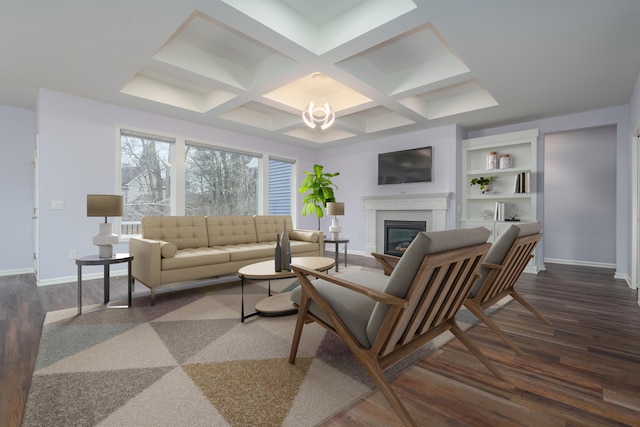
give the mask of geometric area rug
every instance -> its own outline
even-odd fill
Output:
[[[315,324],[305,325],[295,365],[287,363],[296,316],[270,317],[255,316],[240,323],[240,287],[238,281],[189,292],[177,291],[151,306],[146,298],[135,299],[130,309],[107,309],[84,313],[78,317],[76,308],[46,313],[38,353],[23,420],[23,426],[312,426],[321,423],[372,391],[375,386],[341,341]],[[442,335],[387,371],[388,377],[393,377],[447,342],[452,336]],[[249,309],[265,296],[264,282],[245,286],[245,307]],[[460,325],[464,330],[478,320],[464,308],[457,317]],[[292,281],[272,281],[272,289],[283,288]]]

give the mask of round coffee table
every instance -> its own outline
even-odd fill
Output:
[[[297,310],[289,298],[289,292],[285,292],[271,296],[271,280],[290,278],[297,276],[294,271],[284,271],[276,272],[274,260],[269,260],[248,265],[243,267],[238,270],[238,274],[241,279],[241,291],[242,295],[241,316],[241,322],[250,317],[260,314],[268,316],[273,316],[291,314],[295,313]],[[268,297],[264,299],[256,304],[256,311],[245,315],[244,306],[244,283],[245,279],[252,280],[268,280]],[[299,265],[306,268],[321,271],[326,271],[332,268],[336,264],[333,259],[325,257],[296,257],[291,259],[291,264]]]

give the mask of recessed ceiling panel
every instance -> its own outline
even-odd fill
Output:
[[[197,112],[202,113],[206,112],[234,98],[235,94],[222,90],[203,86],[187,80],[151,69],[145,69],[132,78],[122,89],[122,93]]]
[[[255,102],[251,102],[220,115],[221,118],[243,124],[249,126],[256,127],[264,130],[275,131],[299,125],[302,121],[300,116],[293,115],[271,107],[261,104]]]
[[[304,127],[284,132],[285,135],[320,144],[337,141],[351,137],[356,136],[356,134],[334,127],[323,131],[319,130],[314,130]]]
[[[214,20],[200,13],[196,12],[177,30],[171,38],[155,55],[154,59],[240,89],[248,89],[253,85],[266,80],[288,68],[297,65],[294,61],[261,43]]]
[[[321,55],[355,39],[417,8],[413,0],[395,0],[391,1],[369,0],[329,0],[325,1],[305,0],[262,0],[258,1],[234,0],[223,0],[224,2],[309,51]]]
[[[408,97],[399,101],[400,103],[413,110],[424,117],[431,120],[477,110],[498,105],[494,97],[476,80],[472,80],[459,84],[419,95]]]
[[[414,121],[385,107],[381,106],[340,117],[341,125],[358,130],[363,133],[371,133],[403,126],[414,124]]]
[[[313,73],[264,95],[265,98],[278,102],[301,112],[312,101],[319,105],[328,102],[335,112],[338,112],[361,105],[371,101],[371,99],[328,77],[319,73]]]
[[[382,88],[389,95],[399,94],[419,88],[466,73],[470,71],[464,63],[447,45],[431,25],[426,25],[417,30],[399,36],[352,57],[337,64],[341,68],[373,86]]]

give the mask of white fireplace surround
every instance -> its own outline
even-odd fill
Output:
[[[383,228],[384,220],[419,220],[427,222],[426,231],[438,231],[446,229],[446,220],[448,205],[448,200],[451,193],[430,193],[428,194],[412,194],[369,196],[363,196],[366,215],[366,240],[365,253],[369,254],[373,252],[383,252]]]

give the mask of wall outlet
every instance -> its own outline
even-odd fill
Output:
[[[72,259],[76,259],[77,257],[77,252],[74,248],[74,250],[70,250],[69,253],[69,258]]]

